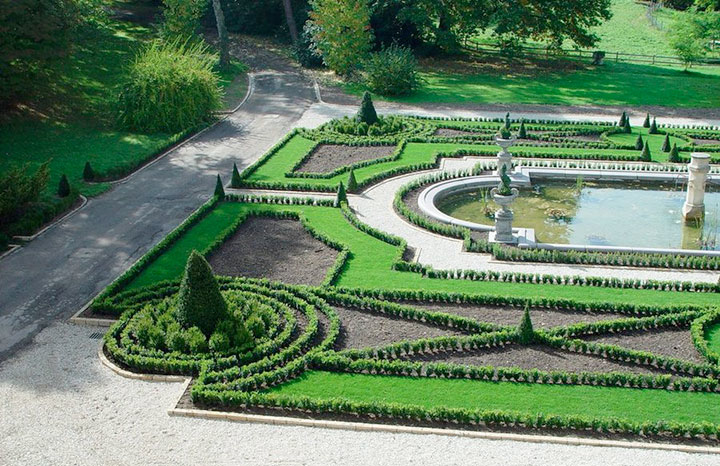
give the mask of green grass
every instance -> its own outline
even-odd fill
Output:
[[[357,230],[343,216],[339,209],[327,207],[248,204],[233,202],[223,202],[183,235],[134,279],[127,288],[132,289],[165,280],[180,278],[189,254],[193,249],[203,250],[240,215],[246,212],[294,211],[300,213],[313,228],[330,238],[348,246],[351,254],[337,285],[352,288],[442,291],[528,298],[543,296],[570,299],[580,302],[600,301],[618,303],[629,303],[661,306],[678,305],[700,305],[711,306],[717,304],[717,295],[713,293],[668,292],[651,290],[621,289],[540,284],[505,283],[461,280],[431,279],[412,272],[403,272],[392,270],[392,264],[398,253],[398,248]]]
[[[456,73],[427,69],[421,73],[424,82],[421,88],[408,96],[385,99],[394,101],[417,104],[426,103],[467,103],[482,104],[505,103],[575,105],[634,106],[659,106],[689,108],[720,107],[720,70],[715,67],[702,67],[686,72],[679,68],[610,63],[604,66],[572,71],[534,70],[510,71],[470,70],[466,73]],[[366,89],[362,84],[346,84],[345,88],[349,93],[359,94]]]
[[[608,139],[619,144],[635,144],[638,134],[642,136],[643,140],[648,142],[652,160],[658,162],[667,162],[668,158],[669,152],[663,152],[662,148],[665,137],[665,134],[656,134],[652,135],[648,133],[649,129],[642,127],[633,127],[631,134],[621,133],[615,134],[608,136]],[[685,140],[672,136],[670,138],[670,146],[676,143],[679,147],[689,144]],[[681,152],[682,155],[689,156],[689,154]]]
[[[674,421],[683,423],[704,421],[716,424],[720,424],[720,405],[717,394],[707,393],[591,386],[565,386],[503,382],[492,382],[472,380],[404,377],[352,374],[310,371],[292,381],[272,388],[269,392],[277,395],[304,396],[318,400],[327,400],[338,398],[358,402],[395,403],[432,408],[440,407],[485,410],[496,410],[535,414],[580,416],[588,418],[618,418],[638,422]]]

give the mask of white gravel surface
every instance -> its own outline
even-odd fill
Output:
[[[330,464],[388,465],[473,464],[492,462],[503,465],[634,465],[718,465],[718,456],[647,450],[590,447],[483,440],[440,436],[341,431],[312,428],[262,425],[171,417],[166,412],[181,396],[182,384],[144,382],[122,378],[100,364],[97,355],[99,341],[88,338],[95,329],[60,323],[45,329],[30,346],[0,366],[0,465],[75,465],[208,464],[279,465]]]

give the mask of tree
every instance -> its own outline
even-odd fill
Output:
[[[649,147],[648,142],[646,141],[643,147],[641,155],[641,160],[646,162],[650,162],[651,160],[651,155]]]
[[[369,125],[375,124],[379,121],[370,93],[366,91],[363,96],[359,110],[356,116],[357,122],[363,122]]]
[[[231,181],[231,187],[236,189],[241,187],[241,178],[236,163],[234,163],[233,166]]]
[[[638,135],[635,144],[635,149],[638,150],[642,150],[644,146],[644,143],[641,135],[639,133]]]
[[[349,175],[347,185],[347,191],[350,192],[357,192],[358,188],[358,184],[356,178],[354,174],[354,170],[351,169]]]
[[[372,47],[373,35],[370,25],[370,10],[366,0],[311,0],[312,10],[310,14],[311,31],[314,49],[323,57],[324,63],[332,70],[344,77],[350,76],[367,57]]]
[[[529,312],[529,308],[526,304],[524,311],[523,317],[518,327],[519,341],[520,344],[525,344],[525,345],[533,343],[535,339],[535,334]]]
[[[218,196],[220,199],[224,199],[225,195],[225,193],[223,185],[219,174],[218,174],[216,179],[216,183],[214,191],[214,196]]]
[[[666,134],[661,150],[664,152],[670,152],[671,150],[671,148],[669,134]]]
[[[0,226],[14,220],[29,204],[38,200],[41,192],[45,189],[49,178],[49,162],[46,162],[41,165],[31,174],[31,167],[29,163],[9,169],[0,174]]]
[[[207,338],[211,335],[219,322],[226,318],[228,314],[227,305],[220,292],[218,284],[207,261],[197,251],[193,250],[188,259],[182,280],[177,300],[177,307],[175,311],[175,317],[184,328],[198,327]]]
[[[228,32],[226,27],[224,14],[220,0],[212,0],[212,4],[215,18],[218,37],[219,49],[219,67],[225,69],[230,65],[231,58],[230,60],[229,43]]]
[[[293,12],[291,0],[283,0],[284,11],[289,33],[292,41],[294,45],[297,45],[299,40],[297,28]]]
[[[687,12],[676,21],[668,34],[669,39],[669,43],[678,57],[682,60],[686,70],[691,67],[693,63],[703,57],[707,54],[707,46],[706,48],[708,30],[701,17],[695,12]]]
[[[178,38],[185,40],[195,36],[200,26],[200,21],[207,7],[207,0],[161,0],[164,6],[163,13],[163,22],[161,28],[162,34],[167,38],[173,39]]]

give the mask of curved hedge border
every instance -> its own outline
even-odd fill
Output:
[[[709,348],[706,337],[706,333],[709,327],[720,322],[720,307],[713,312],[707,313],[702,315],[694,321],[691,326],[691,333],[693,342],[696,348],[707,360],[716,365],[720,365],[720,355]]]

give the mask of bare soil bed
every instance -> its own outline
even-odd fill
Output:
[[[261,217],[251,217],[240,226],[235,234],[231,237],[210,256],[209,261],[215,273],[219,275],[265,278],[292,284],[321,285],[328,270],[335,262],[338,252],[313,237],[307,232],[299,221],[291,220],[283,220]]]
[[[521,321],[524,309],[511,307],[488,306],[468,304],[435,304],[410,302],[404,304],[425,310],[453,314],[473,319],[477,321],[492,323],[502,325],[517,326]],[[629,316],[616,313],[586,312],[580,312],[560,310],[536,309],[530,309],[532,323],[535,328],[548,328],[569,325],[582,322],[594,322],[604,320],[612,320],[625,318]]]
[[[486,134],[480,131],[476,131],[462,130],[450,128],[438,128],[433,134],[433,136],[448,137],[476,136],[480,136]]]
[[[415,361],[438,362],[480,366],[517,367],[524,369],[536,369],[544,371],[593,372],[628,372],[640,374],[655,374],[666,373],[661,370],[645,366],[638,366],[611,360],[598,356],[562,351],[546,346],[540,345],[520,346],[515,344],[502,347],[473,351],[415,355],[403,358]]]
[[[646,331],[641,331],[625,332],[609,335],[595,335],[583,338],[584,340],[620,346],[634,350],[651,352],[657,354],[699,363],[707,362],[698,352],[693,343],[689,329],[673,329]]]
[[[334,308],[340,317],[341,327],[340,334],[335,346],[336,350],[382,346],[398,341],[445,336],[462,335],[462,333],[454,330],[434,326],[410,320],[397,318],[390,316],[336,306]]]
[[[381,158],[390,156],[394,153],[396,146],[390,145],[368,146],[352,146],[336,144],[319,144],[295,171],[307,173],[329,173],[339,168],[369,160],[375,160]]]
[[[692,141],[695,145],[701,146],[708,145],[720,145],[720,139],[703,139],[693,138]]]

